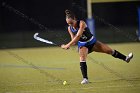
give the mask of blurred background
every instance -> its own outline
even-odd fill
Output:
[[[39,32],[40,37],[47,39],[56,43],[59,44],[67,43],[70,40],[69,35],[67,32],[67,25],[65,21],[65,12],[64,14],[65,9],[71,9],[76,15],[79,20],[82,19],[86,21],[87,21],[88,17],[88,9],[87,0],[54,0],[56,1],[50,0],[3,0],[2,2],[1,0],[0,11],[0,48],[24,48],[29,47],[48,46],[52,46],[47,44],[46,44],[36,41],[33,37],[34,33]],[[94,35],[95,35],[97,39],[105,43],[136,42],[138,41],[139,25],[139,19],[138,10],[140,6],[140,1],[138,0],[105,0],[102,2],[103,0],[90,0],[91,2],[92,16],[91,18],[93,22],[94,31]],[[35,22],[32,22],[27,19],[31,18],[35,20]],[[24,14],[24,16],[19,14],[19,12],[23,14]],[[112,2],[107,2],[110,1]],[[39,23],[34,23],[37,22]],[[46,29],[43,28],[45,27]]]

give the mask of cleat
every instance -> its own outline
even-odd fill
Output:
[[[87,78],[84,78],[81,83],[82,84],[88,84],[89,82]]]
[[[129,53],[128,57],[127,55],[125,62],[126,61],[128,64],[130,61],[133,57],[133,53]]]

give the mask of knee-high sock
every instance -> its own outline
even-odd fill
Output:
[[[82,74],[83,78],[87,78],[88,80],[87,71],[87,67],[86,62],[80,62],[80,67]]]
[[[114,51],[112,55],[113,57],[121,59],[125,61],[126,60],[126,56],[119,52],[115,50]]]

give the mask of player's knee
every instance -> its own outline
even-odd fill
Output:
[[[109,49],[105,51],[105,53],[110,54],[112,54],[112,49]]]
[[[80,55],[80,61],[86,61],[86,57],[84,55]]]

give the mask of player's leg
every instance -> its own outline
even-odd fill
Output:
[[[103,43],[99,41],[97,41],[94,46],[93,49],[94,51],[99,52],[106,53],[112,55],[113,57],[121,59],[127,62],[128,62],[132,59],[133,55],[131,52],[128,56],[125,56],[125,55],[121,53],[116,50],[111,49],[110,47]]]
[[[81,47],[79,48],[80,62],[80,67],[83,78],[83,82],[82,80],[81,84],[87,84],[88,82],[87,70],[86,57],[87,59],[88,49],[85,47]]]

